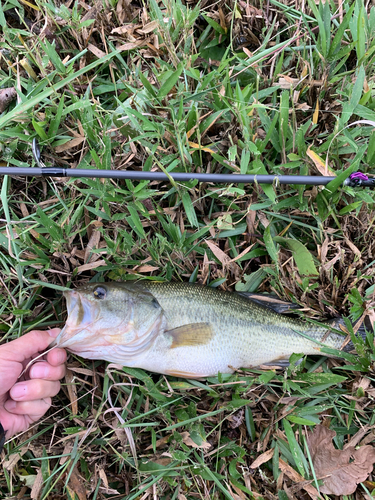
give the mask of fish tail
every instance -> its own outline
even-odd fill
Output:
[[[360,339],[364,342],[366,342],[368,335],[369,332],[373,334],[374,332],[373,327],[372,329],[371,325],[366,325],[362,323],[360,327],[358,329],[356,333],[356,337]],[[350,352],[355,350],[355,346],[353,342],[351,341],[344,347],[343,351],[346,352]]]
[[[374,329],[372,327],[370,323],[365,320],[359,327],[356,331],[355,335],[359,340],[361,342],[365,343],[368,337],[368,334],[374,333]],[[347,332],[347,325],[343,318],[335,318],[328,322],[330,326],[335,329],[343,332]],[[342,349],[343,352],[348,352],[355,351],[355,345],[351,339]],[[346,337],[342,337],[344,343],[345,338]],[[354,329],[355,329],[355,325],[352,325]]]

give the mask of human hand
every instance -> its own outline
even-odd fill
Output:
[[[59,334],[60,330],[56,328],[48,331],[33,331],[15,340],[0,346],[0,421],[6,433],[6,438],[27,430],[30,425],[40,419],[51,406],[51,397],[55,396],[60,390],[60,379],[64,377],[66,369],[65,364],[67,352],[63,349],[55,348],[39,361],[32,365],[25,375],[18,381],[19,377],[30,361],[46,349],[52,341]]]

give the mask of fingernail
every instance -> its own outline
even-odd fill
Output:
[[[48,333],[51,337],[56,338],[60,332],[60,329],[59,328],[56,328],[48,330]]]
[[[48,375],[49,369],[46,365],[42,364],[36,364],[35,366],[31,367],[30,372],[30,377],[32,378],[43,379],[47,377]]]
[[[26,384],[21,383],[17,384],[12,388],[10,392],[13,399],[21,399],[27,395],[28,391],[28,389],[27,384]]]
[[[61,364],[65,363],[66,359],[66,354],[65,350],[61,349],[58,349],[58,351],[56,351],[55,356],[56,356],[55,361],[57,364]]]
[[[4,405],[5,409],[9,411],[13,410],[13,408],[14,410],[17,404],[15,401],[11,400],[7,400]]]

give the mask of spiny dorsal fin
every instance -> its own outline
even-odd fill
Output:
[[[238,294],[262,306],[272,310],[280,314],[284,314],[293,313],[295,309],[300,309],[300,305],[281,300],[275,295],[271,295],[259,294],[248,292],[235,292]]]
[[[194,323],[190,324],[184,325],[168,331],[166,333],[172,336],[173,340],[172,345],[169,347],[173,348],[185,346],[192,346],[203,345],[208,344],[213,337],[213,333],[212,326],[208,323]]]

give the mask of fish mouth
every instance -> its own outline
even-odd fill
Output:
[[[88,330],[97,320],[99,316],[99,310],[98,305],[92,302],[75,290],[63,291],[67,306],[68,317],[65,325],[56,339],[51,343],[51,347],[56,346],[64,348],[69,347],[72,342],[76,345],[80,343],[87,344],[89,332]]]

